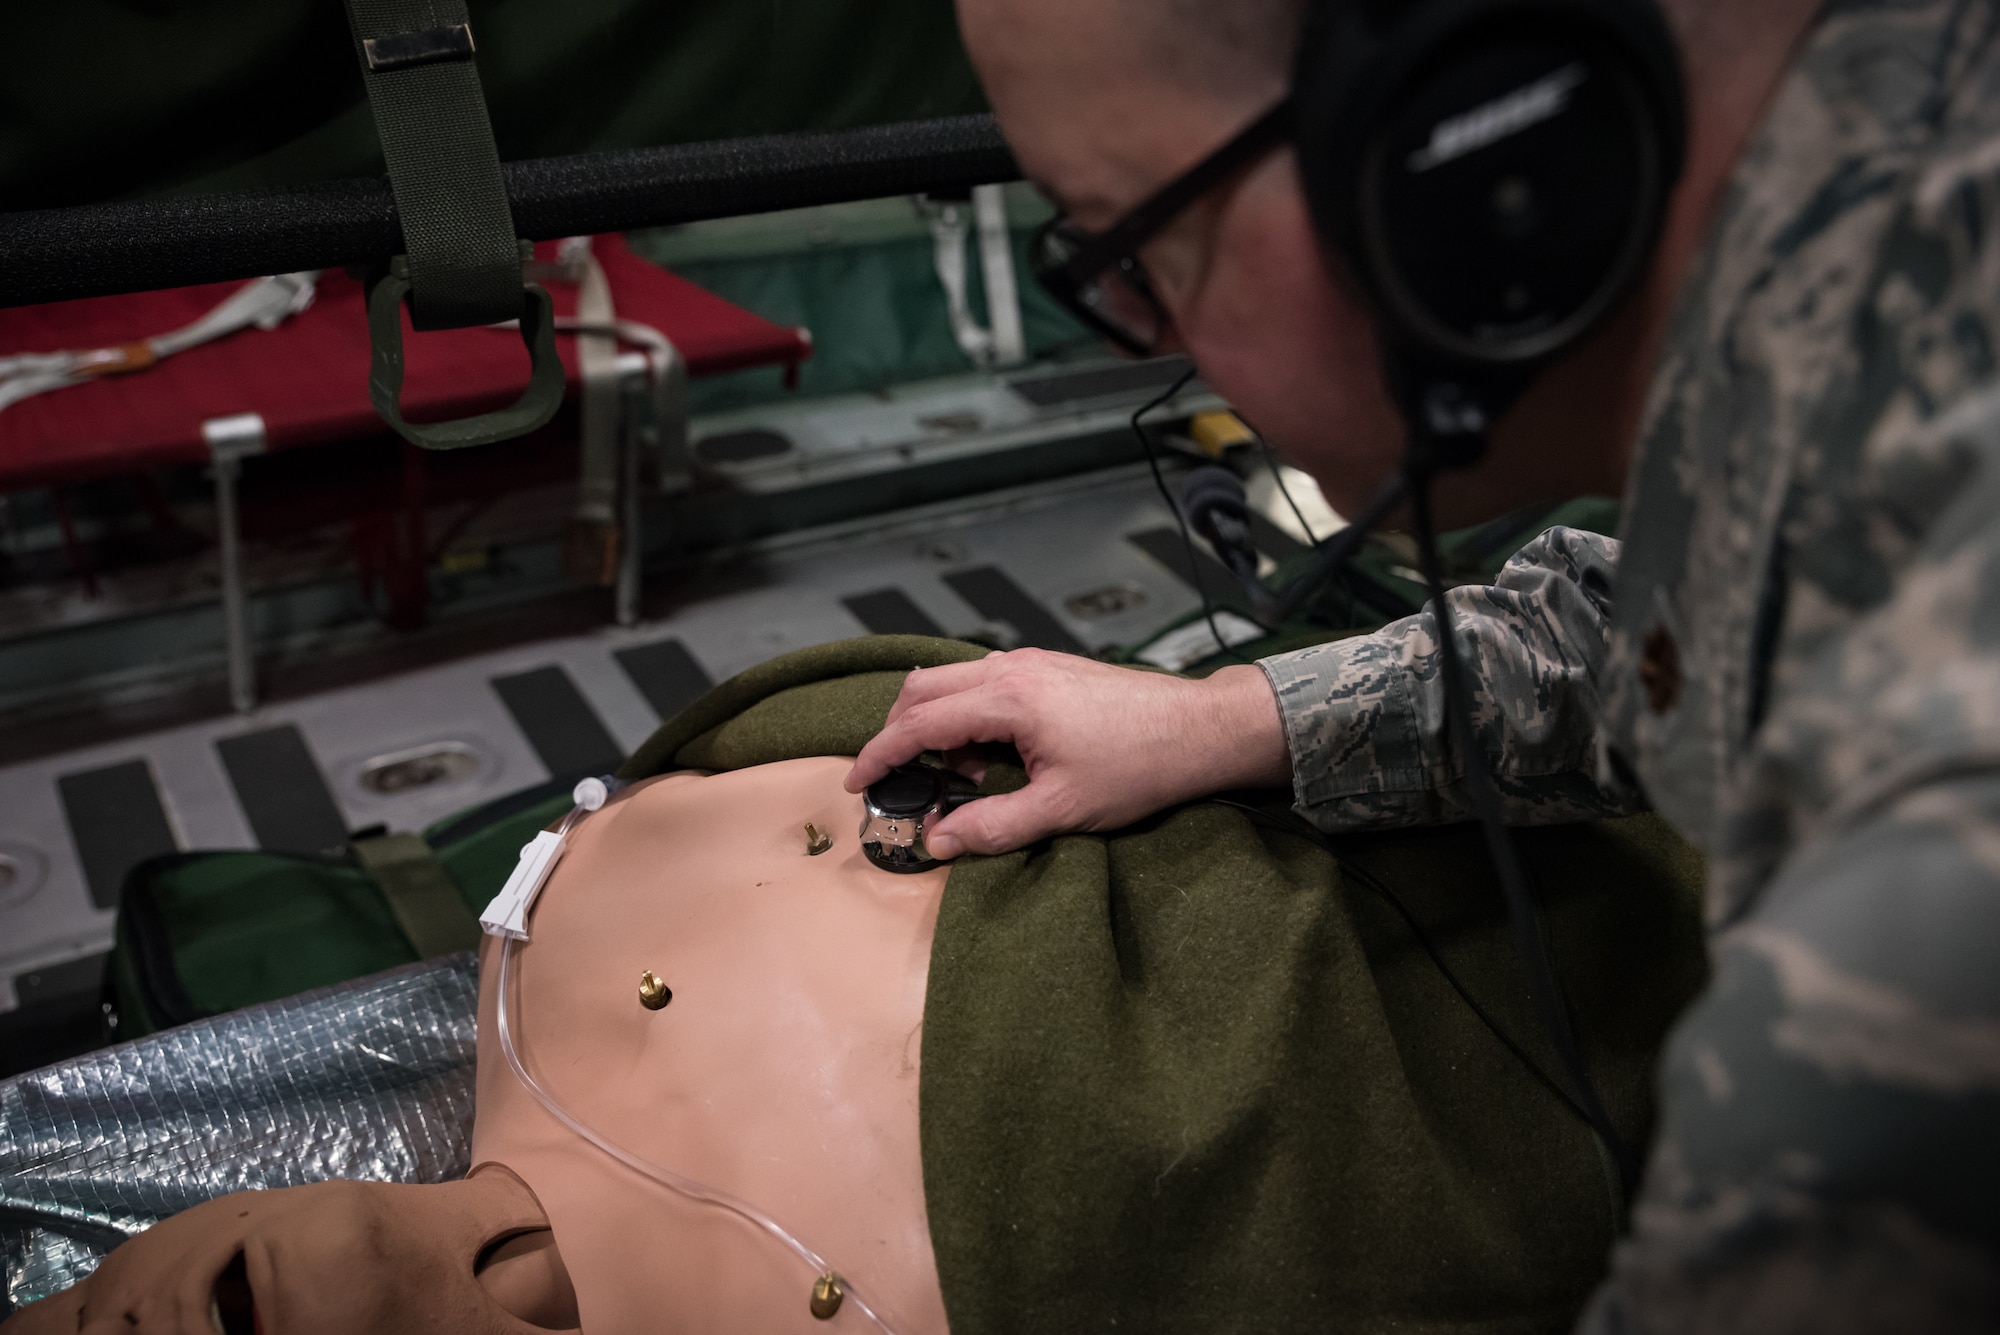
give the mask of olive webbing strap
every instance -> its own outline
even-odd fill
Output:
[[[369,390],[378,414],[404,437],[425,448],[455,448],[517,437],[546,423],[561,405],[565,381],[554,343],[553,313],[546,291],[523,282],[523,260],[476,66],[465,0],[345,0],[358,58],[397,206],[406,253],[379,267],[368,283],[368,312],[373,355]],[[406,422],[399,408],[403,366],[401,308],[406,295],[415,329],[432,330],[519,320],[532,365],[529,386],[511,407],[454,422],[422,425]]]
[[[356,861],[382,894],[396,922],[420,959],[477,947],[482,933],[477,918],[465,903],[456,884],[425,840],[414,834],[396,834],[355,841],[351,847]]]

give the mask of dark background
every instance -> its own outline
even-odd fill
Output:
[[[224,190],[384,173],[341,0],[45,0],[8,6],[6,61],[0,63],[0,211],[52,207],[172,192]],[[790,131],[827,130],[985,110],[957,33],[950,0],[469,0],[478,62],[502,160]]]

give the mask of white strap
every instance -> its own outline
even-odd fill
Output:
[[[954,338],[968,359],[982,369],[995,363],[994,335],[976,321],[970,309],[966,242],[968,228],[959,205],[947,202],[930,215],[929,223],[934,245],[934,268],[946,295],[948,316]]]
[[[688,433],[686,401],[688,379],[686,363],[675,345],[658,329],[636,321],[620,319],[600,324],[579,318],[559,317],[555,325],[559,331],[582,334],[611,335],[620,341],[644,350],[648,356],[657,438],[658,470],[662,488],[669,491],[688,481]]]
[[[259,278],[242,286],[201,318],[179,329],[119,347],[49,353],[19,354],[0,358],[0,410],[33,395],[87,382],[106,374],[140,370],[158,360],[223,337],[253,325],[269,331],[312,304],[316,291],[316,270]]]
[[[581,384],[579,489],[574,514],[578,521],[607,526],[615,525],[618,480],[619,386],[616,337],[593,332],[595,328],[613,324],[616,318],[611,289],[601,264],[587,251],[577,291],[577,350]]]
[[[1014,266],[1014,259],[1003,184],[975,186],[972,192],[979,237],[982,270],[994,364],[1003,367],[1018,364],[1026,359],[1025,335]]]
[[[584,385],[582,430],[585,464],[576,517],[610,522],[615,491],[594,485],[589,461],[601,432],[616,442],[616,347],[609,348],[602,378],[592,376],[600,350],[611,338],[647,351],[657,439],[657,470],[663,491],[684,487],[689,479],[686,400],[688,376],[685,360],[668,337],[652,326],[616,317],[607,277],[590,250],[589,237],[570,237],[560,243],[556,262],[531,268],[530,276],[545,275],[578,285],[577,316],[556,319],[558,331],[579,335],[579,357]],[[510,320],[484,327],[499,330],[517,329],[519,322]],[[594,382],[608,386],[600,399],[591,392]]]
[[[157,356],[166,357],[254,325],[266,331],[274,330],[288,318],[309,308],[316,296],[316,270],[260,278],[244,285],[203,317],[180,329],[148,340]]]
[[[934,267],[946,297],[949,321],[956,342],[971,361],[982,369],[1016,364],[1026,359],[1026,348],[1003,187],[989,184],[972,190],[973,224],[969,225],[961,204],[918,205],[928,218],[934,245]],[[971,226],[976,224],[988,325],[982,326],[971,311],[966,240]]]
[[[82,382],[84,377],[71,375],[74,359],[74,354],[60,353],[56,354],[24,354],[0,359],[0,411],[14,403],[36,394]]]

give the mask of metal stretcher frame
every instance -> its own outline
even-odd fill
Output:
[[[686,445],[684,398],[674,387],[686,381],[685,363],[669,344],[667,358],[653,358],[639,352],[618,355],[613,376],[618,409],[615,430],[619,517],[618,561],[614,589],[615,620],[623,627],[637,624],[642,594],[642,544],[641,465],[644,448],[637,435],[643,428]],[[238,487],[243,459],[267,451],[266,427],[261,415],[250,413],[207,419],[200,428],[210,451],[216,510],[220,595],[229,697],[233,710],[248,715],[258,704],[253,644],[248,622],[248,594],[243,562]],[[645,419],[641,403],[673,402],[681,411],[674,420]]]
[[[949,191],[1018,178],[1018,169],[991,116],[966,116],[822,134],[781,135],[503,164],[506,190],[518,231],[530,239],[544,239],[926,191]],[[0,308],[365,263],[403,249],[400,218],[386,177],[281,189],[0,214]],[[244,712],[255,705],[241,550],[237,487],[243,458],[270,448],[270,432],[256,413],[231,413],[201,423],[215,482],[222,565],[222,599],[232,704]],[[638,606],[637,486],[626,485],[617,581],[618,619],[629,624]],[[621,473],[636,476],[635,448],[620,426]],[[620,370],[619,403],[630,402],[630,387]]]
[[[319,302],[271,331],[249,330],[189,350],[136,374],[77,384],[14,404],[0,414],[0,488],[53,484],[206,460],[215,488],[224,637],[232,704],[246,712],[256,703],[241,536],[240,480],[243,460],[254,455],[381,434],[366,396],[367,334],[354,281],[334,272],[321,275]],[[577,306],[557,324],[577,345],[568,357],[574,394],[585,404],[586,470],[620,535],[613,584],[620,623],[636,620],[640,594],[638,478],[641,452],[656,455],[663,485],[686,480],[684,383],[687,377],[768,365],[795,367],[812,349],[806,331],[775,325],[638,258],[615,236],[597,238],[588,264],[598,265],[595,285],[570,277],[555,285]],[[432,356],[428,372],[413,359],[408,402],[430,413],[457,414],[512,385],[506,334],[477,329],[421,336],[412,357]],[[119,300],[41,306],[0,314],[0,352],[22,342],[74,347],[132,335],[131,321],[208,308],[224,294],[218,288],[176,289],[148,299],[155,314],[133,316]]]

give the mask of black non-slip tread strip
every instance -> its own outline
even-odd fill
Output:
[[[128,871],[147,859],[177,850],[177,842],[163,807],[150,765],[141,758],[58,777],[59,796],[93,904],[100,909],[115,909]]]
[[[27,969],[13,976],[19,1006],[55,1004],[69,998],[88,997],[93,1005],[101,998],[108,955],[106,951],[57,964]]]
[[[559,666],[550,666],[492,679],[491,684],[519,728],[552,775],[579,773],[601,774],[613,772],[623,763],[623,752],[567,672]]]
[[[424,836],[432,848],[442,850],[476,835],[509,818],[569,794],[580,779],[604,772],[599,769],[558,775],[542,783],[488,801],[458,814],[431,828]]]
[[[1091,651],[1024,589],[998,567],[986,566],[945,575],[943,581],[987,619],[1007,623],[1021,636],[1021,645],[1087,656]]]
[[[909,634],[945,638],[948,633],[901,589],[888,588],[842,598],[842,604],[873,634]]]
[[[1178,354],[1145,360],[1123,362],[1080,370],[1021,377],[1009,382],[1010,389],[1036,407],[1046,408],[1110,397],[1130,396],[1143,391],[1163,389],[1180,379],[1189,369],[1191,359]],[[1185,387],[1180,393],[1191,396],[1211,392],[1198,380]]]
[[[673,718],[712,688],[714,682],[680,640],[669,638],[616,651],[612,656],[661,720]]]
[[[312,854],[343,847],[348,840],[348,826],[301,732],[290,724],[217,740],[215,746],[260,849],[272,852]]]
[[[823,133],[762,136],[695,144],[527,160],[501,166],[518,235],[538,240],[933,191],[948,191],[1017,178],[1020,172],[991,115],[971,115]],[[0,307],[368,263],[406,249],[388,179],[341,180],[265,190],[182,196],[0,214]]]

